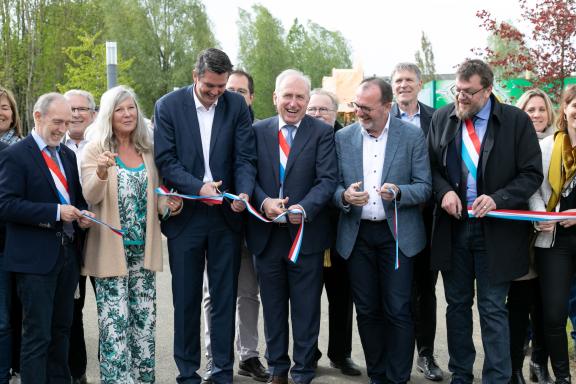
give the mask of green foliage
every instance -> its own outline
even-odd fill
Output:
[[[425,33],[422,30],[421,43],[421,47],[420,51],[416,52],[415,57],[416,63],[420,69],[422,73],[422,80],[424,84],[430,81],[435,80],[436,76],[436,72],[434,60],[434,55],[431,43]]]
[[[66,70],[65,74],[66,82],[62,84],[58,84],[58,90],[63,93],[70,89],[82,89],[92,93],[97,103],[101,96],[107,90],[106,59],[106,50],[104,42],[100,41],[101,32],[91,35],[84,31],[80,31],[78,38],[80,44],[76,46],[69,46],[63,50],[70,62],[65,63]],[[119,53],[117,62],[118,84],[127,85],[133,87],[134,83],[128,75],[128,71],[133,63],[134,59],[124,60]]]
[[[280,21],[272,16],[266,8],[260,5],[253,5],[252,14],[240,8],[239,13],[239,19],[238,23],[239,33],[239,58],[241,66],[253,76],[255,84],[255,91],[256,95],[253,106],[256,118],[264,118],[276,114],[272,100],[272,96],[275,86],[275,77],[283,70],[289,67],[290,62],[284,40],[284,30]]]

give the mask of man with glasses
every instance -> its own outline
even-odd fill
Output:
[[[361,371],[351,358],[352,344],[352,325],[353,305],[349,279],[345,261],[338,255],[333,244],[325,251],[324,258],[323,279],[329,303],[329,321],[328,356],[331,366],[341,371],[344,375],[355,376],[361,375]],[[321,120],[334,127],[334,132],[338,131],[343,127],[337,120],[338,102],[337,97],[331,92],[318,88],[311,91],[310,101],[307,108],[307,114]],[[331,224],[329,230],[334,232],[334,240],[338,219],[339,211],[331,206],[330,210]],[[318,348],[315,356],[318,361],[322,354]]]
[[[540,150],[534,128],[527,114],[517,108],[499,102],[493,95],[493,72],[487,64],[480,60],[467,60],[460,65],[456,74],[456,101],[435,112],[433,116],[428,137],[435,203],[435,219],[431,255],[432,267],[442,272],[447,308],[446,316],[449,354],[449,369],[452,373],[451,383],[472,383],[475,352],[472,335],[472,308],[476,288],[485,359],[481,381],[492,384],[507,384],[511,376],[508,321],[505,303],[510,281],[527,273],[530,223],[522,221],[499,220],[485,217],[489,212],[496,209],[528,209],[528,199],[537,189],[543,180]],[[474,217],[468,216],[469,209]]]
[[[436,363],[434,356],[434,343],[436,331],[436,317],[437,305],[435,289],[439,271],[432,271],[430,267],[430,238],[432,230],[433,203],[431,198],[423,207],[423,214],[427,239],[426,247],[414,259],[414,275],[412,287],[412,311],[415,328],[416,345],[418,356],[416,367],[418,371],[422,372],[425,378],[434,381],[439,381],[443,379],[443,373]],[[400,63],[395,66],[391,76],[393,90],[396,102],[392,106],[392,115],[421,128],[426,137],[428,133],[430,121],[435,109],[419,101],[418,96],[422,88],[421,71],[415,63]]]
[[[410,379],[414,346],[414,331],[410,307],[414,257],[426,246],[426,235],[420,207],[431,197],[431,176],[424,134],[420,128],[391,116],[392,90],[391,85],[378,77],[364,79],[359,86],[353,104],[358,122],[344,128],[335,134],[339,168],[339,183],[332,201],[341,210],[336,243],[337,252],[347,261],[359,332],[365,355],[368,375],[372,384],[407,383]]]
[[[270,376],[260,361],[258,349],[258,323],[260,303],[259,296],[259,289],[252,256],[244,244],[242,244],[242,251],[238,281],[238,289],[236,307],[236,352],[239,358],[239,367],[238,374],[251,377],[257,381],[266,382]],[[251,115],[252,123],[254,120],[252,105],[254,98],[254,82],[250,74],[241,70],[235,70],[230,73],[226,86],[228,91],[237,93],[244,97]],[[205,327],[205,336],[204,340],[208,362],[203,379],[205,384],[211,383],[212,359],[210,337],[210,323],[211,302],[207,270],[204,271],[203,304]]]
[[[83,90],[74,89],[68,91],[63,95],[71,106],[72,116],[68,130],[62,142],[76,154],[78,169],[80,169],[80,163],[83,149],[88,142],[85,138],[85,133],[86,129],[93,121],[96,114],[95,109],[96,105],[92,94]],[[86,289],[86,276],[80,276],[78,285],[79,297],[74,299],[74,313],[70,336],[69,365],[73,380],[73,384],[83,384],[87,383],[86,373],[87,359],[82,313],[85,301]]]

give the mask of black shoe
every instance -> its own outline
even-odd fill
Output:
[[[547,364],[543,365],[530,361],[529,368],[530,377],[530,381],[540,384],[551,384],[552,382],[549,373]]]
[[[433,356],[419,356],[417,360],[416,366],[418,371],[422,372],[425,378],[432,381],[443,381],[443,372],[438,366]]]
[[[570,376],[562,378],[557,378],[555,382],[553,383],[558,384],[571,384],[571,380]]]
[[[212,384],[212,380],[211,378],[213,367],[213,363],[212,359],[209,359],[206,364],[204,375],[202,378],[202,384]]]
[[[288,380],[287,376],[270,376],[268,380],[268,383],[277,384],[288,384]]]
[[[244,376],[252,377],[254,380],[262,382],[267,382],[270,376],[267,371],[261,363],[258,357],[253,357],[243,361],[239,361],[239,367],[238,374]]]
[[[522,370],[521,369],[519,370],[513,370],[512,373],[511,380],[508,382],[511,384],[526,384],[526,382],[523,376]]]
[[[350,357],[348,357],[340,361],[330,360],[330,366],[340,370],[342,374],[349,376],[361,376],[361,370],[354,362]]]
[[[86,375],[87,374],[85,374],[80,377],[72,379],[72,384],[87,384],[88,382]]]

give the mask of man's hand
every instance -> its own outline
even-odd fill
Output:
[[[289,221],[291,224],[295,224],[297,225],[301,224],[302,221],[304,216],[304,213],[289,213],[288,216]],[[287,211],[299,209],[303,212],[304,212],[304,210],[302,206],[298,204],[297,204],[290,206]]]
[[[101,180],[106,180],[108,175],[108,168],[116,164],[115,159],[118,155],[117,153],[113,153],[109,151],[106,151],[100,154],[99,154],[96,160],[97,162],[97,168],[96,172],[98,176]]]
[[[264,202],[262,208],[265,214],[269,219],[274,220],[278,216],[286,211],[285,207],[289,199],[288,197],[283,199],[275,198],[267,198]]]
[[[95,224],[94,223],[94,222],[85,217],[84,215],[95,218],[95,214],[89,211],[85,210],[81,212],[81,216],[82,217],[78,218],[78,223],[79,227],[85,229],[90,227]]]
[[[494,201],[490,196],[486,195],[481,195],[476,198],[472,205],[472,209],[475,217],[480,218],[484,217],[489,211],[496,209],[496,205]]]
[[[216,196],[221,194],[218,188],[222,185],[222,181],[217,181],[219,182],[206,182],[201,188],[199,192],[200,197],[201,196]],[[204,203],[211,206],[216,204],[209,202]]]
[[[81,218],[82,214],[80,210],[79,210],[75,207],[71,205],[60,205],[60,220],[66,222],[73,222]]]
[[[231,205],[231,209],[235,212],[239,213],[243,211],[246,207],[246,204],[242,201],[238,200],[234,200]],[[249,201],[249,196],[245,193],[240,193],[238,196],[247,202]]]
[[[457,194],[453,191],[449,191],[444,195],[442,199],[441,208],[445,210],[449,214],[459,220],[462,216],[462,205],[460,199]]]
[[[367,191],[360,191],[361,181],[353,183],[346,189],[343,195],[345,202],[351,205],[358,206],[363,206],[367,204],[369,200],[369,195]]]
[[[537,231],[542,232],[553,232],[556,224],[559,221],[545,221],[543,222],[539,222],[535,224],[535,227]]]
[[[395,184],[388,183],[384,183],[380,188],[378,192],[380,193],[381,198],[387,201],[391,201],[395,199],[395,197],[398,193],[399,189]],[[390,192],[392,189],[395,193]]]

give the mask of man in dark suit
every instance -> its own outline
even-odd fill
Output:
[[[0,356],[0,383],[7,384],[10,380],[12,331],[10,317],[11,312],[12,280],[11,273],[4,270],[4,261],[5,227],[5,223],[0,220]],[[0,142],[0,152],[9,146],[7,143]]]
[[[83,216],[86,203],[82,196],[75,154],[61,143],[72,117],[71,107],[62,95],[55,93],[41,95],[34,107],[34,117],[35,127],[30,136],[0,153],[0,220],[6,221],[5,269],[15,273],[18,294],[23,306],[23,330],[21,356],[21,379],[23,383],[71,383],[71,377],[68,365],[68,349],[73,310],[73,298],[79,275],[79,241],[81,229],[89,226],[91,222]]]
[[[361,375],[361,371],[351,358],[352,346],[352,328],[353,302],[346,262],[336,253],[335,243],[339,212],[336,207],[329,206],[331,222],[329,230],[333,233],[333,241],[330,248],[325,251],[324,258],[323,279],[327,297],[329,302],[329,317],[328,321],[329,327],[328,350],[327,354],[332,367],[340,370],[344,375],[355,376]],[[338,99],[334,93],[319,88],[312,90],[306,113],[323,121],[332,126],[335,133],[343,127],[337,120],[338,106]],[[322,354],[318,348],[315,356],[318,361]]]
[[[252,194],[255,171],[255,151],[249,109],[241,95],[226,91],[226,84],[233,66],[226,54],[218,49],[210,48],[200,53],[193,73],[194,84],[167,94],[158,101],[155,108],[155,155],[157,167],[166,186],[187,195],[213,196],[219,194],[219,190],[232,192],[247,199]],[[213,361],[210,383],[231,383],[233,378],[235,313],[242,227],[242,215],[236,214],[245,208],[243,203],[236,201],[231,204],[225,201],[222,205],[211,205],[195,201],[185,201],[182,213],[163,222],[162,231],[167,236],[171,271],[174,309],[174,357],[179,370],[178,383],[200,383],[201,379],[197,372],[200,365],[200,320],[203,272],[206,265],[212,301],[211,320],[211,346]]]
[[[270,219],[274,219],[286,210],[300,209],[303,214],[291,213],[286,221],[270,224],[259,221],[251,217],[247,229],[247,243],[250,250],[255,256],[256,270],[260,287],[266,333],[268,365],[272,383],[287,383],[289,370],[294,383],[307,384],[314,378],[316,342],[318,337],[320,317],[320,298],[322,286],[322,255],[324,250],[330,247],[329,214],[325,207],[333,193],[336,183],[336,159],[333,142],[333,127],[305,114],[310,95],[310,80],[300,72],[293,70],[285,70],[277,78],[273,98],[278,115],[254,124],[258,159],[257,174],[253,198],[254,206],[258,208]],[[302,220],[306,221],[304,235],[298,260],[294,263],[288,259],[290,248]],[[294,366],[290,369],[290,359],[288,355],[289,326],[287,320],[290,312],[292,321],[293,349]]]
[[[434,344],[436,329],[436,298],[435,289],[439,271],[430,270],[430,242],[432,227],[433,204],[431,199],[422,207],[427,239],[426,246],[414,259],[414,275],[412,287],[412,312],[415,329],[416,345],[418,356],[416,367],[428,380],[439,381],[443,379],[443,373],[436,363],[434,356]],[[392,107],[391,115],[422,128],[425,137],[428,133],[430,122],[435,109],[419,101],[418,96],[422,88],[421,72],[417,65],[412,63],[400,63],[395,66],[391,76],[393,92],[396,100]]]
[[[476,288],[485,359],[482,375],[483,382],[494,384],[507,384],[511,376],[511,367],[507,310],[505,304],[510,281],[528,273],[528,238],[531,225],[527,222],[485,218],[487,213],[495,209],[528,209],[528,199],[537,190],[543,179],[540,150],[535,131],[527,114],[515,107],[502,104],[492,95],[493,73],[489,66],[480,60],[467,60],[459,66],[456,75],[456,101],[436,111],[433,116],[428,137],[435,204],[434,226],[431,255],[432,267],[442,271],[445,295],[448,304],[446,316],[449,354],[449,369],[452,373],[452,383],[472,383],[475,352],[472,336],[472,308]],[[471,208],[476,218],[469,218],[466,207]]]
[[[339,169],[339,184],[333,196],[333,203],[341,209],[336,246],[338,253],[347,260],[360,337],[364,350],[370,382],[374,384],[395,383],[407,383],[410,378],[414,346],[414,332],[410,308],[411,289],[413,270],[413,258],[425,247],[426,237],[420,206],[429,199],[431,192],[431,177],[424,135],[422,130],[390,115],[392,96],[391,85],[379,78],[374,77],[363,80],[358,88],[353,105],[359,121],[340,130],[336,135],[336,145]],[[398,231],[394,230],[397,215]],[[396,259],[400,266],[395,269]]]

